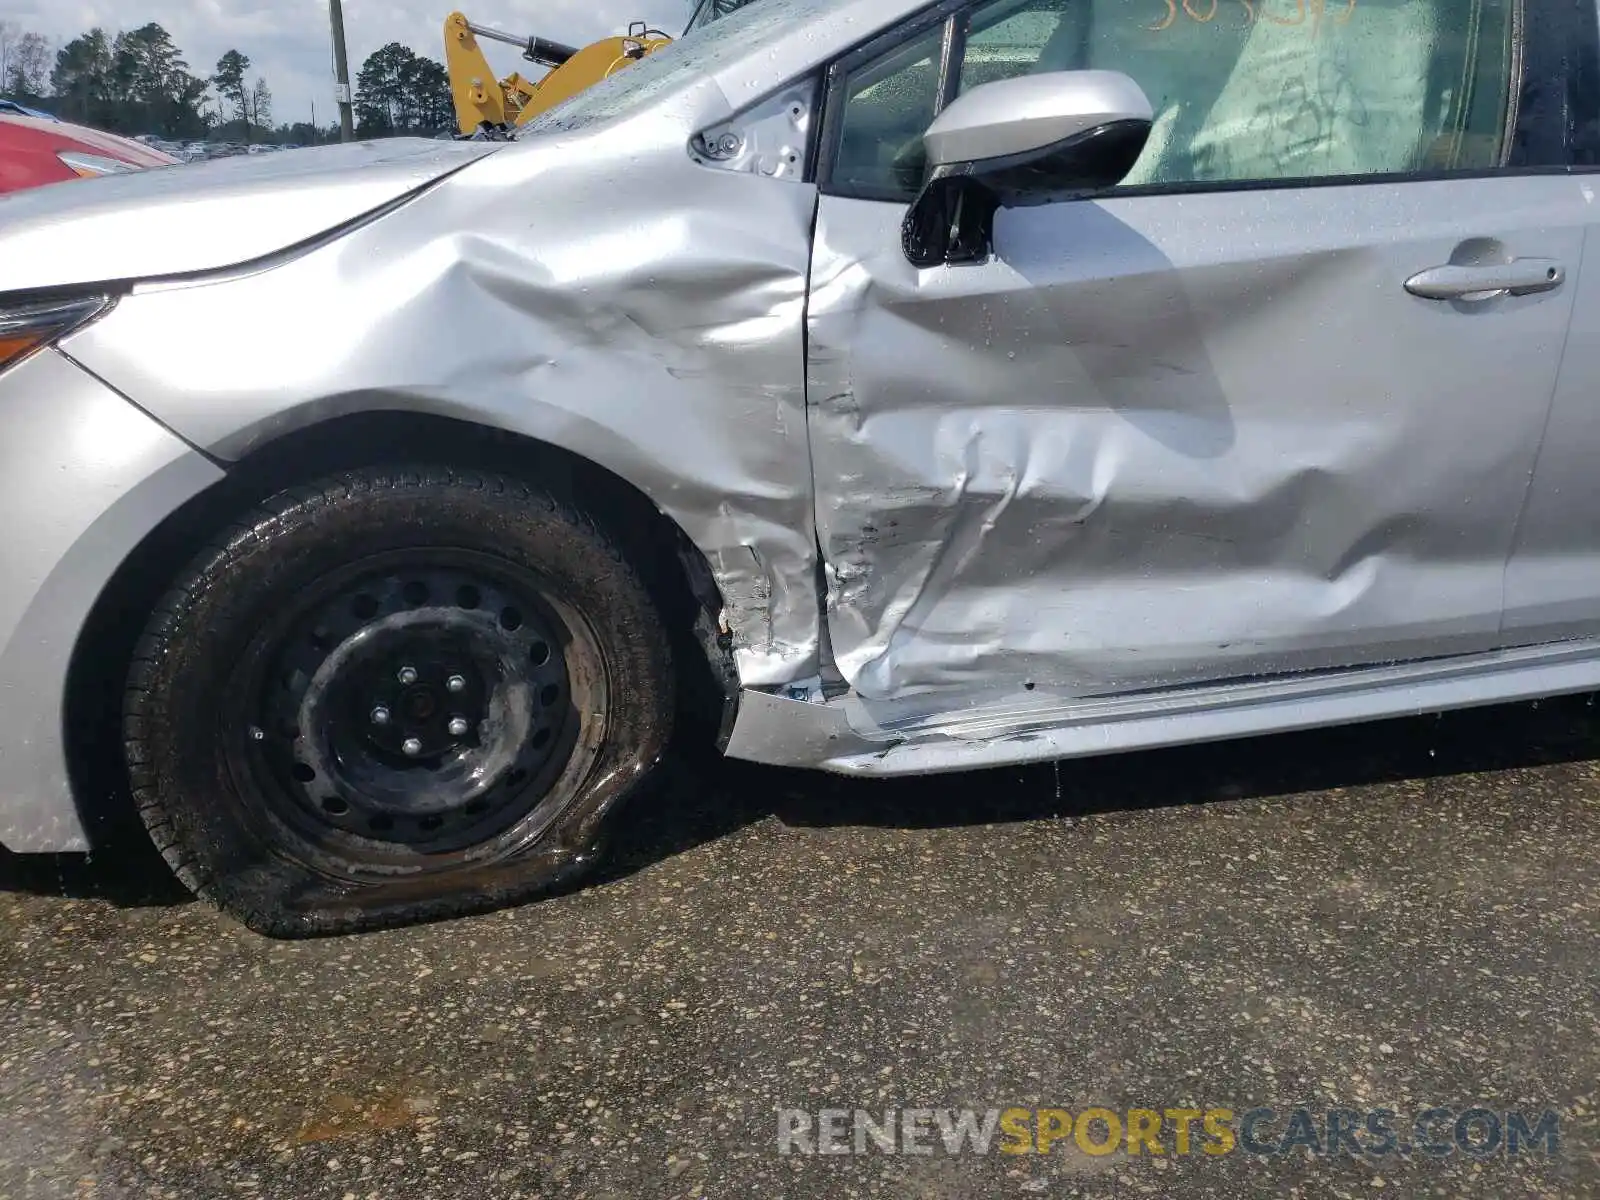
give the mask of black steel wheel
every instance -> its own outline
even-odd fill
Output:
[[[418,469],[359,472],[277,497],[199,556],[153,616],[133,663],[125,708],[125,744],[135,799],[156,843],[185,883],[261,931],[277,934],[339,932],[482,908],[527,896],[591,863],[602,819],[654,766],[670,733],[674,694],[665,638],[643,585],[592,520],[538,490],[505,478]]]

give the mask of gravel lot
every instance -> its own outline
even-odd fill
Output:
[[[1583,699],[1038,768],[872,784],[729,764],[679,776],[654,802],[631,810],[604,877],[589,889],[501,914],[352,939],[271,943],[175,893],[144,855],[0,860],[0,1197],[592,1197],[1317,1196],[1600,1196],[1600,861],[1600,709]],[[776,1110],[886,1107],[1393,1107],[1481,1104],[1494,1109],[1561,1110],[1561,1142],[1555,1155],[1356,1158],[1085,1155],[1068,1139],[1047,1155],[779,1155]]]

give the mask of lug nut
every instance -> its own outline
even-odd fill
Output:
[[[405,739],[402,745],[402,749],[405,755],[414,757],[420,754],[422,750],[422,744],[419,739],[413,737]]]
[[[418,673],[414,667],[409,666],[405,666],[399,669],[397,678],[402,685],[407,686],[415,684],[419,678]]]
[[[453,674],[447,679],[446,684],[447,690],[452,693],[459,693],[465,690],[467,682],[463,676],[458,674]]]
[[[453,717],[449,723],[448,728],[450,734],[455,737],[464,737],[468,732],[470,727],[468,721],[461,717]]]
[[[388,709],[382,706],[377,706],[371,711],[370,718],[373,724],[380,725],[385,725],[389,723],[391,715]]]

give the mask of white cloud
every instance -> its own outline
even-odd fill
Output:
[[[8,0],[4,18],[53,40],[56,47],[98,24],[110,34],[154,21],[168,29],[196,75],[209,76],[221,54],[234,47],[252,59],[252,74],[265,78],[274,93],[274,119],[279,122],[310,120],[313,102],[320,125],[335,120],[329,15],[326,0],[146,0],[137,6],[120,0]],[[394,40],[443,62],[443,22],[455,2],[476,23],[505,29],[519,36],[533,34],[576,45],[624,31],[631,20],[645,20],[673,34],[680,32],[691,10],[687,0],[343,0],[352,81],[366,55]],[[490,44],[486,48],[496,69],[535,71],[520,62],[514,48]]]

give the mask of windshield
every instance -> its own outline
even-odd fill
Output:
[[[720,15],[703,19],[698,11],[685,36],[558,104],[524,125],[517,135],[571,130],[607,121],[638,111],[659,97],[681,87],[699,75],[711,73],[728,60],[749,55],[792,34],[797,21],[816,13],[828,0],[704,0],[721,9]]]
[[[700,0],[685,30],[685,34],[692,32],[728,15],[754,1],[752,0]]]

